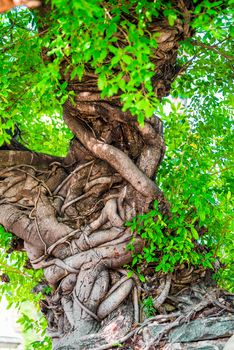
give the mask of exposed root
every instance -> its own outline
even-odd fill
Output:
[[[80,339],[99,330],[99,338],[107,342],[131,329],[133,323],[139,323],[139,281],[136,275],[129,277],[127,272],[120,267],[131,262],[133,253],[125,248],[132,237],[132,232],[124,227],[125,220],[131,220],[139,211],[139,204],[146,211],[154,198],[161,198],[162,193],[151,179],[161,158],[164,147],[156,127],[147,122],[144,128],[140,129],[133,118],[127,113],[121,111],[118,99],[112,104],[99,100],[83,102],[88,96],[81,91],[77,97],[77,108],[74,115],[74,108],[67,102],[64,107],[64,119],[77,137],[72,143],[69,155],[63,160],[32,154],[30,160],[18,164],[8,157],[8,168],[0,169],[0,223],[24,240],[24,245],[34,269],[43,268],[46,280],[53,289],[51,296],[45,296],[46,300],[40,304],[48,322],[48,332],[58,346],[66,341],[72,341],[73,333]],[[144,246],[142,241],[138,236],[134,243],[136,252],[140,252]],[[113,120],[113,125],[107,124],[105,120]],[[90,99],[96,98],[91,91]],[[77,115],[79,109],[85,114]],[[30,155],[26,151],[25,160]],[[93,83],[90,77],[90,90]],[[153,136],[154,140],[148,140]],[[42,163],[40,167],[39,158]]]
[[[50,255],[51,255],[54,249],[60,244],[67,242],[67,240],[75,236],[79,232],[81,231],[79,229],[71,231],[68,235],[67,235],[63,237],[58,240],[53,244],[49,247],[47,249],[47,254]]]
[[[155,298],[154,297],[153,304],[156,309],[157,309],[163,304],[168,296],[170,290],[171,284],[172,276],[171,274],[167,274],[165,281],[163,284],[163,286],[162,291],[161,291],[159,296]]]
[[[127,334],[121,338],[117,339],[116,340],[105,345],[99,346],[101,347],[96,348],[96,350],[106,350],[111,349],[117,345],[118,346],[126,341],[135,334],[135,330],[133,330],[131,331]]]
[[[47,261],[43,261],[35,263],[36,262],[31,261],[32,264],[35,270],[36,269],[47,268],[51,266],[55,266],[63,270],[64,270],[64,274],[65,276],[68,272],[73,273],[78,273],[78,270],[77,270],[69,265],[67,264],[63,261],[59,259],[54,259]]]
[[[119,306],[127,297],[130,293],[132,289],[133,285],[133,281],[132,279],[128,279],[124,281],[121,281],[121,284],[117,286],[114,290],[109,293],[108,294],[105,299],[99,306],[97,313],[98,317],[101,319],[103,319]]]
[[[55,195],[59,193],[59,192],[67,182],[71,179],[73,175],[86,167],[93,164],[94,162],[93,160],[84,164],[80,165],[65,178],[54,191],[53,194]]]
[[[64,119],[69,127],[86,148],[90,151],[97,157],[106,161],[125,179],[139,192],[148,197],[153,197],[160,193],[160,191],[154,183],[142,172],[138,168],[125,153],[114,147],[110,145],[104,143],[94,138],[90,133],[80,121],[72,116],[71,112],[72,108],[67,101],[64,107],[65,112]]]
[[[89,193],[86,193],[82,195],[66,203],[65,202],[61,209],[61,214],[64,214],[65,210],[70,206],[75,203],[76,203],[81,200],[89,197]]]
[[[119,215],[117,213],[117,202],[115,199],[111,199],[106,202],[104,209],[103,209],[101,214],[97,220],[96,220],[90,224],[90,227],[92,231],[96,230],[106,223],[108,221],[110,221],[111,225],[115,227],[121,227],[123,226],[123,222]]]
[[[134,286],[133,291],[133,297],[134,313],[134,320],[137,325],[140,321],[140,314],[139,299],[139,295],[137,286]]]
[[[99,322],[101,321],[101,318],[100,318],[94,313],[82,304],[78,298],[76,294],[75,294],[74,295],[74,299],[75,303],[77,303],[81,308],[82,309],[89,315],[94,319]],[[74,292],[75,293],[75,290]]]

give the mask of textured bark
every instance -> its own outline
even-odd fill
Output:
[[[65,346],[73,346],[77,349],[87,342],[83,337],[97,332],[100,344],[108,342],[127,333],[135,322],[139,322],[139,313],[137,299],[134,295],[138,282],[136,278],[129,278],[124,270],[120,270],[123,265],[131,262],[132,252],[125,248],[134,235],[124,226],[124,222],[132,218],[136,213],[143,212],[149,208],[153,199],[158,198],[163,210],[167,210],[162,193],[144,171],[154,175],[164,152],[164,145],[161,133],[161,122],[156,117],[141,130],[133,119],[128,123],[120,121],[108,124],[97,114],[95,119],[86,116],[86,121],[76,117],[77,110],[67,102],[64,107],[64,119],[76,136],[67,157],[62,160],[26,151],[17,151],[5,149],[0,152],[1,165],[0,176],[0,223],[8,230],[24,241],[24,247],[34,268],[44,268],[45,276],[49,285],[53,287],[53,293],[42,301],[42,310],[48,319],[48,333],[53,338],[54,348],[59,349]],[[140,251],[144,244],[137,236],[134,243],[136,251]],[[144,163],[141,159],[141,152],[147,153],[146,148],[150,148],[148,162],[144,154]],[[111,106],[119,116],[123,114],[119,108]],[[109,143],[104,138],[103,131],[107,132],[108,127]],[[120,137],[121,149],[116,148]],[[152,151],[155,156],[152,160]]]
[[[169,207],[160,190],[154,182],[156,171],[163,157],[165,150],[162,134],[162,122],[155,116],[141,128],[137,123],[135,117],[121,111],[121,105],[118,97],[101,101],[97,85],[97,76],[84,74],[82,81],[70,80],[70,76],[63,76],[68,82],[68,89],[75,92],[75,106],[68,101],[64,104],[64,120],[75,135],[66,159],[54,159],[48,156],[36,154],[27,150],[16,150],[14,142],[0,151],[1,168],[0,175],[0,223],[23,241],[32,266],[36,269],[43,267],[48,284],[53,287],[53,293],[42,301],[42,309],[48,321],[48,333],[53,338],[54,349],[72,348],[79,349],[90,343],[89,337],[85,341],[84,337],[98,332],[94,347],[117,339],[131,330],[134,322],[139,322],[137,279],[128,277],[122,266],[131,262],[132,253],[125,248],[134,235],[124,225],[125,221],[149,209],[153,200],[157,199],[162,212],[168,214]],[[165,23],[155,23],[154,30],[160,31],[159,44],[155,59],[157,63],[154,81],[155,93],[160,97],[167,93],[175,72],[174,67],[178,42],[186,34],[180,23],[177,28],[171,28]],[[145,243],[137,236],[134,243],[136,251],[140,251]],[[162,73],[166,66],[167,74]]]
[[[126,247],[135,234],[125,227],[124,223],[133,218],[136,214],[143,213],[150,209],[153,201],[157,198],[162,214],[169,214],[169,205],[154,180],[156,173],[165,153],[161,122],[156,116],[146,121],[143,128],[138,125],[135,117],[121,110],[121,104],[118,96],[102,101],[97,86],[97,78],[89,68],[81,81],[71,80],[69,75],[62,75],[68,83],[68,89],[74,91],[75,106],[68,101],[64,104],[64,120],[75,136],[71,144],[67,157],[63,159],[38,154],[17,148],[14,142],[0,150],[0,224],[13,233],[22,241],[33,268],[44,268],[46,282],[53,288],[52,293],[41,301],[41,308],[48,321],[48,334],[53,338],[53,348],[57,350],[68,349],[96,349],[100,347],[107,348],[115,340],[123,337],[140,321],[138,300],[140,295],[139,281],[135,276],[129,277],[122,267],[131,262],[132,254]],[[191,35],[188,10],[190,2],[178,1],[178,7],[186,20],[178,20],[173,28],[164,20],[158,20],[151,29],[160,33],[154,59],[155,67],[155,75],[153,79],[155,94],[160,98],[169,92],[171,83],[178,72],[176,65],[176,58],[179,41]],[[155,306],[164,313],[160,308],[167,298],[171,287],[172,276],[168,276],[155,300]],[[145,243],[136,235],[134,243],[136,251],[141,251]]]
[[[80,338],[99,331],[100,343],[112,340],[129,331],[134,323],[140,321],[133,316],[139,314],[137,303],[134,303],[133,290],[138,285],[136,279],[128,277],[124,271],[119,270],[123,265],[131,262],[132,253],[125,248],[134,235],[123,226],[125,221],[130,219],[138,212],[142,212],[148,209],[153,199],[158,198],[163,202],[163,195],[154,183],[144,172],[144,166],[139,167],[137,162],[140,158],[140,147],[145,151],[148,141],[158,161],[151,161],[151,152],[149,152],[149,162],[146,161],[148,172],[154,174],[164,151],[164,145],[160,131],[160,122],[157,118],[140,130],[135,121],[124,125],[120,122],[107,124],[112,142],[116,144],[120,136],[122,140],[122,150],[100,139],[100,131],[104,129],[104,123],[98,114],[91,124],[86,116],[86,123],[75,117],[76,109],[66,103],[64,110],[64,119],[77,137],[72,143],[70,152],[66,158],[62,160],[26,151],[0,150],[1,167],[0,174],[0,223],[8,230],[24,241],[24,247],[34,268],[44,268],[46,280],[53,288],[53,293],[42,302],[42,310],[48,319],[48,333],[53,339],[55,350],[68,345],[79,349]],[[141,251],[144,243],[137,237],[134,244],[137,251]],[[131,147],[137,150],[135,158],[131,159],[128,154],[132,152]],[[149,141],[143,138],[151,132],[155,140]],[[95,137],[90,133],[88,127],[94,130]],[[129,136],[137,141],[130,142]],[[116,114],[120,110],[116,106]]]

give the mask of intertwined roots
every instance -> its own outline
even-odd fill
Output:
[[[84,104],[89,112],[79,112],[79,102],[75,109],[67,102],[64,108],[64,119],[77,138],[72,142],[68,156],[64,159],[59,159],[26,151],[4,150],[0,152],[2,160],[2,168],[0,172],[0,223],[24,241],[24,247],[34,269],[43,268],[46,280],[53,289],[53,293],[40,303],[48,321],[48,332],[58,347],[75,339],[77,344],[79,338],[99,331],[100,336],[108,340],[117,338],[130,330],[133,323],[139,321],[137,277],[129,278],[122,266],[131,262],[132,252],[126,249],[127,244],[133,239],[133,233],[123,225],[127,220],[131,220],[137,213],[146,211],[155,197],[159,200],[162,211],[169,210],[161,192],[151,179],[155,173],[164,153],[164,145],[161,133],[161,121],[155,117],[150,123],[146,122],[144,128],[139,127],[136,121],[127,113],[123,113],[119,107],[106,103],[97,104],[98,101]],[[142,250],[143,242],[136,236],[134,243],[136,253]],[[122,145],[116,149],[115,144]]]
[[[41,303],[41,308],[48,321],[48,334],[52,336],[54,349],[109,349],[115,339],[123,341],[135,334],[134,341],[140,343],[138,336],[147,323],[135,329],[131,327],[139,321],[139,307],[138,303],[141,286],[134,275],[129,277],[123,266],[131,262],[132,252],[126,249],[131,241],[136,252],[140,252],[144,244],[141,239],[125,227],[124,223],[138,214],[149,210],[153,200],[157,198],[160,211],[169,216],[169,207],[161,192],[152,179],[162,159],[164,152],[161,121],[155,117],[141,128],[129,114],[121,111],[120,107],[111,103],[94,101],[82,103],[83,113],[78,100],[75,107],[67,102],[64,107],[64,119],[76,137],[71,144],[67,157],[62,159],[21,150],[21,146],[14,141],[0,151],[1,164],[0,177],[0,224],[16,235],[14,249],[25,249],[34,269],[43,268],[46,281],[52,288],[52,293],[45,296]],[[174,327],[188,320],[211,304],[216,305],[216,295],[202,294],[196,300],[190,309],[165,315],[166,311],[160,307],[167,300],[178,301],[178,290],[173,290],[172,286],[175,276],[168,275],[158,290],[158,295],[154,300],[154,306],[163,314],[155,317],[156,322],[170,322],[158,336],[143,346],[146,350],[152,348]],[[180,283],[190,284],[192,273],[185,271],[184,282],[180,275]],[[222,310],[228,310],[226,305],[217,305]],[[35,291],[40,290],[41,286],[36,286]],[[190,287],[188,294],[194,293]],[[173,305],[172,310],[179,309]]]
[[[139,320],[137,279],[133,277],[129,278],[122,267],[131,261],[132,254],[126,247],[134,235],[123,224],[139,213],[143,213],[150,209],[151,203],[157,198],[162,213],[167,215],[169,210],[167,202],[153,180],[164,154],[164,146],[161,121],[155,117],[145,123],[144,127],[140,127],[135,118],[127,112],[121,110],[120,95],[102,100],[97,85],[97,78],[91,67],[86,67],[82,81],[71,79],[67,73],[67,62],[65,56],[61,66],[61,76],[74,93],[73,103],[67,101],[64,106],[64,120],[75,136],[66,159],[58,159],[24,150],[14,140],[0,152],[0,223],[24,241],[24,247],[34,268],[43,268],[47,282],[54,290],[42,303],[42,309],[48,320],[48,332],[53,337],[54,346],[58,348],[68,344],[74,344],[77,350],[80,337],[94,333],[99,331],[100,337],[108,340],[124,335],[132,326],[133,322]],[[150,31],[159,32],[158,43],[151,61],[155,66],[155,75],[152,79],[155,95],[160,98],[168,94],[171,84],[177,73],[175,65],[179,41],[190,36],[189,13],[186,4],[180,1],[177,5],[183,15],[174,27],[169,26],[166,19],[152,21]],[[136,236],[134,242],[135,251],[139,252],[143,247],[143,241]],[[116,45],[124,46],[129,44],[122,32]],[[42,51],[42,57],[46,62],[54,57],[47,56],[45,47]],[[135,19],[130,16],[130,21]]]

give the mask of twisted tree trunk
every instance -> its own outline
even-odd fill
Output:
[[[84,89],[88,81],[85,79],[84,85],[78,84],[76,92],[76,106],[72,106],[68,100],[64,106],[64,120],[76,136],[71,145],[68,156],[64,159],[54,159],[48,156],[35,154],[29,151],[1,150],[0,155],[1,159],[0,186],[0,223],[7,229],[23,240],[26,251],[34,268],[44,268],[46,279],[54,291],[42,304],[42,309],[48,319],[48,333],[52,336],[55,349],[60,349],[64,345],[79,347],[79,339],[84,336],[99,331],[99,337],[108,341],[118,338],[130,330],[134,322],[139,322],[137,279],[128,277],[122,266],[131,262],[132,252],[125,248],[134,235],[123,225],[126,221],[132,219],[136,214],[146,212],[155,198],[159,200],[161,210],[167,213],[168,207],[161,192],[152,180],[164,154],[164,146],[161,121],[155,117],[141,128],[131,115],[122,112],[120,106],[112,101],[101,101],[96,90],[96,80],[89,79],[89,91],[78,92],[80,85]],[[136,237],[134,244],[137,252],[143,248],[143,241]]]
[[[168,206],[161,192],[153,180],[165,150],[162,134],[162,125],[157,116],[146,122],[144,128],[140,127],[135,118],[127,112],[122,112],[119,97],[102,100],[97,85],[97,77],[92,73],[86,73],[81,82],[63,76],[68,82],[68,89],[75,92],[75,106],[68,101],[64,104],[64,120],[75,135],[66,159],[53,159],[47,156],[35,154],[29,151],[14,151],[15,145],[13,144],[0,152],[1,163],[0,204],[0,223],[8,230],[24,241],[24,246],[34,269],[43,268],[47,282],[53,287],[53,293],[42,302],[42,310],[48,319],[48,333],[53,338],[54,349],[61,349],[65,346],[79,348],[80,340],[84,336],[98,332],[98,337],[107,341],[118,338],[130,330],[134,322],[139,322],[137,278],[129,278],[122,267],[132,260],[132,251],[125,249],[134,236],[124,225],[127,220],[131,220],[136,214],[146,212],[155,198],[159,201],[161,212],[168,213]],[[159,97],[165,94],[174,76],[174,66],[178,42],[184,30],[168,28],[167,22],[159,38],[157,78],[154,79],[155,91]],[[135,250],[140,251],[145,243],[136,236],[134,243]],[[168,71],[164,77],[161,72],[163,68]],[[160,29],[160,24],[154,30]]]
[[[144,242],[125,226],[125,222],[132,219],[136,214],[148,212],[154,199],[158,200],[160,210],[165,215],[169,214],[169,205],[154,180],[165,151],[161,121],[155,116],[140,127],[134,116],[122,111],[119,96],[102,100],[97,85],[97,76],[88,68],[81,81],[73,80],[63,74],[68,83],[68,89],[74,91],[74,105],[68,100],[64,105],[64,120],[75,136],[71,144],[67,157],[63,159],[34,153],[13,142],[0,150],[0,223],[8,230],[18,237],[27,253],[33,269],[43,268],[47,282],[53,289],[52,293],[41,302],[41,308],[48,321],[48,334],[53,338],[53,348],[57,350],[68,349],[95,349],[122,337],[130,331],[135,323],[139,323],[139,282],[136,276],[129,277],[123,266],[131,262],[132,252],[126,247],[135,235],[134,245],[136,252],[143,250]],[[155,53],[155,76],[153,80],[156,95],[160,98],[169,92],[171,83],[178,72],[175,62],[179,41],[191,35],[188,9],[183,2],[179,2],[180,9],[184,15],[185,21],[178,21],[174,27],[170,27],[166,20],[155,22],[153,30],[159,32],[158,47]],[[160,307],[168,295],[171,284],[171,276],[169,276],[155,305]]]
[[[91,90],[82,94],[89,96],[84,102],[77,91],[75,108],[68,101],[64,107],[64,119],[77,138],[72,142],[68,156],[63,160],[26,151],[1,150],[0,194],[1,198],[0,223],[24,241],[24,246],[34,268],[44,268],[46,280],[53,289],[53,294],[43,301],[42,309],[48,319],[48,332],[52,336],[55,349],[60,349],[62,345],[70,344],[78,348],[79,338],[98,331],[100,336],[107,340],[114,339],[129,331],[134,322],[139,322],[137,279],[128,277],[122,266],[131,262],[132,252],[125,248],[134,235],[124,225],[125,221],[140,213],[148,210],[153,199],[157,198],[164,212],[168,209],[161,192],[152,180],[164,153],[164,145],[161,133],[161,121],[155,117],[141,129],[131,116],[121,111],[120,107],[112,102],[102,101],[93,98]],[[137,237],[134,243],[137,252],[143,248],[143,242]]]
[[[156,279],[154,288],[158,288],[158,296],[154,301],[154,305],[162,315],[156,316],[155,321],[163,323],[165,328],[155,336],[145,336],[151,330],[140,332],[151,324],[147,321],[137,328],[134,327],[145,319],[140,316],[139,300],[142,289],[136,276],[129,277],[123,266],[131,262],[133,252],[126,248],[135,236],[134,245],[137,253],[143,248],[144,242],[124,225],[127,220],[131,220],[136,214],[148,211],[153,200],[157,199],[162,213],[169,214],[169,207],[162,193],[154,183],[153,178],[162,159],[165,149],[162,134],[162,123],[156,116],[141,129],[137,123],[128,113],[123,113],[118,105],[111,101],[92,100],[92,91],[88,91],[89,100],[81,101],[81,95],[76,91],[76,106],[72,106],[68,100],[64,106],[64,119],[76,137],[72,143],[67,157],[63,159],[35,153],[25,150],[14,150],[22,146],[14,142],[3,147],[0,153],[0,223],[19,238],[14,243],[16,249],[25,249],[34,269],[43,268],[47,283],[52,287],[52,293],[41,300],[41,309],[48,321],[47,333],[53,338],[53,349],[110,349],[116,341],[124,341],[135,334],[133,343],[136,349],[157,349],[160,342],[167,333],[181,323],[188,322],[198,312],[202,318],[212,305],[211,314],[217,314],[220,309],[216,302],[221,293],[214,286],[206,273],[184,269],[167,276],[165,280]],[[162,306],[166,300],[175,305],[169,310]],[[222,311],[230,311],[230,307],[221,304]],[[40,284],[34,291],[42,290]],[[182,293],[186,285],[186,292]]]

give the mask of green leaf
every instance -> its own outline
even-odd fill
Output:
[[[145,282],[145,278],[144,275],[140,274],[138,276],[141,282]]]
[[[192,226],[191,227],[191,232],[193,236],[194,239],[197,240],[199,239],[199,235],[196,229]]]
[[[107,80],[105,75],[100,75],[98,78],[98,86],[99,90],[103,90],[107,85]]]
[[[176,14],[169,14],[168,18],[168,22],[170,26],[174,26],[175,21],[177,18]]]

